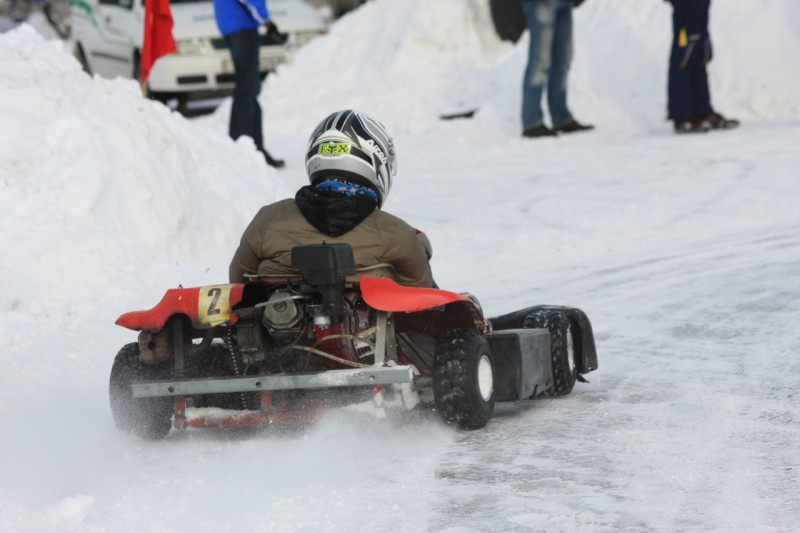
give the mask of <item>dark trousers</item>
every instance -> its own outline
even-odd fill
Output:
[[[234,66],[235,86],[229,126],[229,136],[234,139],[244,135],[252,138],[258,150],[263,152],[262,114],[258,99],[260,93],[261,83],[259,72],[259,36],[256,29],[239,31],[225,36],[226,43],[230,51]]]
[[[709,0],[670,0],[673,5],[673,40],[670,58],[668,77],[668,119],[681,121],[713,113],[706,69],[706,64],[711,58],[711,47],[708,30],[708,22]]]

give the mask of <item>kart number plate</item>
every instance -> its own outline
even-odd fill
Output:
[[[213,286],[201,287],[198,299],[198,317],[201,323],[211,326],[215,326],[227,322],[230,318],[230,301],[231,285],[215,285]]]

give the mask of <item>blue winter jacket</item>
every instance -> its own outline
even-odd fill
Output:
[[[255,29],[264,24],[269,19],[269,15],[265,0],[214,0],[214,6],[216,21],[221,33],[224,35],[232,34],[242,30]]]

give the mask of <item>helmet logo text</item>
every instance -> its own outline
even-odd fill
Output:
[[[362,143],[364,145],[370,148],[370,150],[374,152],[378,157],[382,163],[386,164],[387,160],[386,156],[384,152],[378,143],[371,139],[363,140],[365,139],[359,139]]]
[[[338,143],[336,144],[323,144],[319,146],[319,154],[325,156],[333,156],[343,154],[350,154],[350,145],[346,143]]]

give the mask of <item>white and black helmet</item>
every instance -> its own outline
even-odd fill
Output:
[[[379,207],[383,204],[389,193],[392,183],[392,177],[396,172],[396,159],[393,141],[381,123],[365,114],[350,110],[346,110],[333,113],[326,118],[316,127],[309,140],[306,158],[306,167],[310,183],[314,186],[321,178],[340,177],[353,180],[377,190]]]

